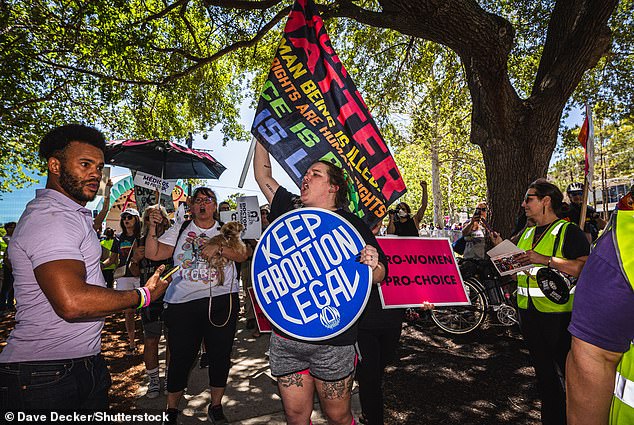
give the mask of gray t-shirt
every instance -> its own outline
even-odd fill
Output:
[[[57,315],[35,278],[34,269],[43,264],[58,260],[76,260],[84,262],[86,270],[86,283],[106,287],[100,267],[101,246],[94,230],[91,212],[61,193],[51,189],[36,190],[36,198],[28,204],[18,223],[10,243],[9,257],[13,267],[15,297],[17,302],[16,324],[7,341],[7,345],[0,355],[0,362],[5,363],[15,362],[57,360],[84,357],[98,354],[101,350],[101,331],[105,320],[97,319],[69,323]]]

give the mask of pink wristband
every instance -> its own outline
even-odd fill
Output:
[[[149,306],[151,302],[151,298],[150,291],[147,287],[143,287],[139,288],[142,289],[145,293],[145,302],[143,306],[141,307],[147,307]]]

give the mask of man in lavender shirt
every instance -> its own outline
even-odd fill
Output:
[[[101,246],[94,230],[91,212],[84,205],[94,199],[98,190],[104,164],[105,138],[97,129],[80,125],[67,125],[51,130],[40,143],[40,155],[47,160],[48,176],[46,188],[38,191],[21,216],[9,245],[9,256],[13,267],[15,295],[17,301],[16,324],[0,357],[0,411],[15,410],[21,411],[38,410],[72,411],[79,410],[105,410],[108,406],[107,394],[111,377],[101,354],[101,332],[106,315],[141,304],[148,291],[142,290],[117,291],[107,288],[100,268]],[[161,267],[146,284],[151,299],[158,298],[169,284],[159,277]]]

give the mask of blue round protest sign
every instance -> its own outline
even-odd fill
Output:
[[[302,208],[286,213],[270,224],[262,235],[253,255],[252,266],[252,279],[255,296],[264,313],[274,326],[290,336],[307,341],[319,341],[328,339],[340,334],[354,324],[362,312],[370,294],[372,273],[368,266],[357,261],[357,255],[366,244],[362,237],[352,225],[336,213],[318,208]]]

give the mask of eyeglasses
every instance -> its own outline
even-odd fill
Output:
[[[194,203],[197,204],[210,204],[216,202],[216,199],[212,197],[199,197],[194,199]]]
[[[526,194],[524,197],[524,202],[527,203],[529,202],[531,197],[539,197],[539,195],[535,194]]]

